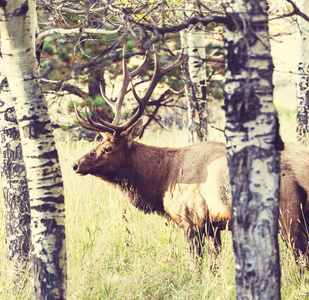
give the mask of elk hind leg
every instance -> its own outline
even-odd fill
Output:
[[[289,176],[284,176],[282,179],[280,194],[280,198],[279,231],[283,240],[287,246],[292,248],[297,263],[302,267],[309,269],[309,247],[308,243],[309,239],[309,212],[306,204],[308,197],[307,191],[299,185],[293,177]]]

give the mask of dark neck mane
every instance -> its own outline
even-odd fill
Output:
[[[122,191],[128,195],[132,204],[139,209],[147,213],[156,212],[161,215],[165,213],[163,205],[163,197],[168,185],[167,178],[169,164],[166,160],[165,154],[162,150],[158,151],[158,148],[134,142],[131,149],[126,158],[126,167],[116,172],[98,176],[104,180],[121,187]],[[171,153],[175,152],[171,148]]]

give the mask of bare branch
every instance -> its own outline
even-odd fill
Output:
[[[36,41],[37,44],[41,44],[46,37],[55,34],[68,35],[75,34],[79,34],[83,35],[88,34],[110,35],[118,33],[122,27],[121,25],[120,27],[114,30],[99,29],[91,28],[74,28],[70,29],[60,28],[56,28],[48,30],[46,30],[38,34]]]
[[[301,17],[307,21],[309,22],[309,17],[301,11],[295,3],[295,2],[291,0],[287,0],[287,2],[291,4],[293,8],[293,11],[288,15],[294,14],[292,15],[297,15]]]

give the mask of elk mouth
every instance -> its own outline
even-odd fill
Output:
[[[72,166],[73,170],[77,175],[84,176],[88,174],[88,172],[82,172],[80,169],[80,167],[78,163],[74,163]]]
[[[80,176],[85,176],[89,174],[87,173],[76,172],[74,173]]]

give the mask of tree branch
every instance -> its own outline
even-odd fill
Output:
[[[61,28],[57,28],[46,30],[38,34],[36,41],[37,44],[41,44],[47,36],[49,36],[55,34],[67,35],[74,34],[82,34],[80,35],[89,34],[97,34],[102,35],[102,34],[106,35],[110,34],[110,35],[118,33],[122,26],[120,26],[120,27],[114,30],[99,29],[89,28],[75,28],[69,29]]]
[[[142,24],[133,20],[129,20],[133,23],[141,27],[145,30],[147,31],[156,32],[160,34],[172,33],[181,31],[181,30],[185,29],[191,25],[196,25],[194,24],[202,23],[203,25],[207,25],[214,22],[214,23],[229,24],[230,22],[230,17],[228,16],[210,16],[202,18],[200,17],[195,17],[187,19],[185,21],[178,25],[167,27],[157,27],[152,25]]]

